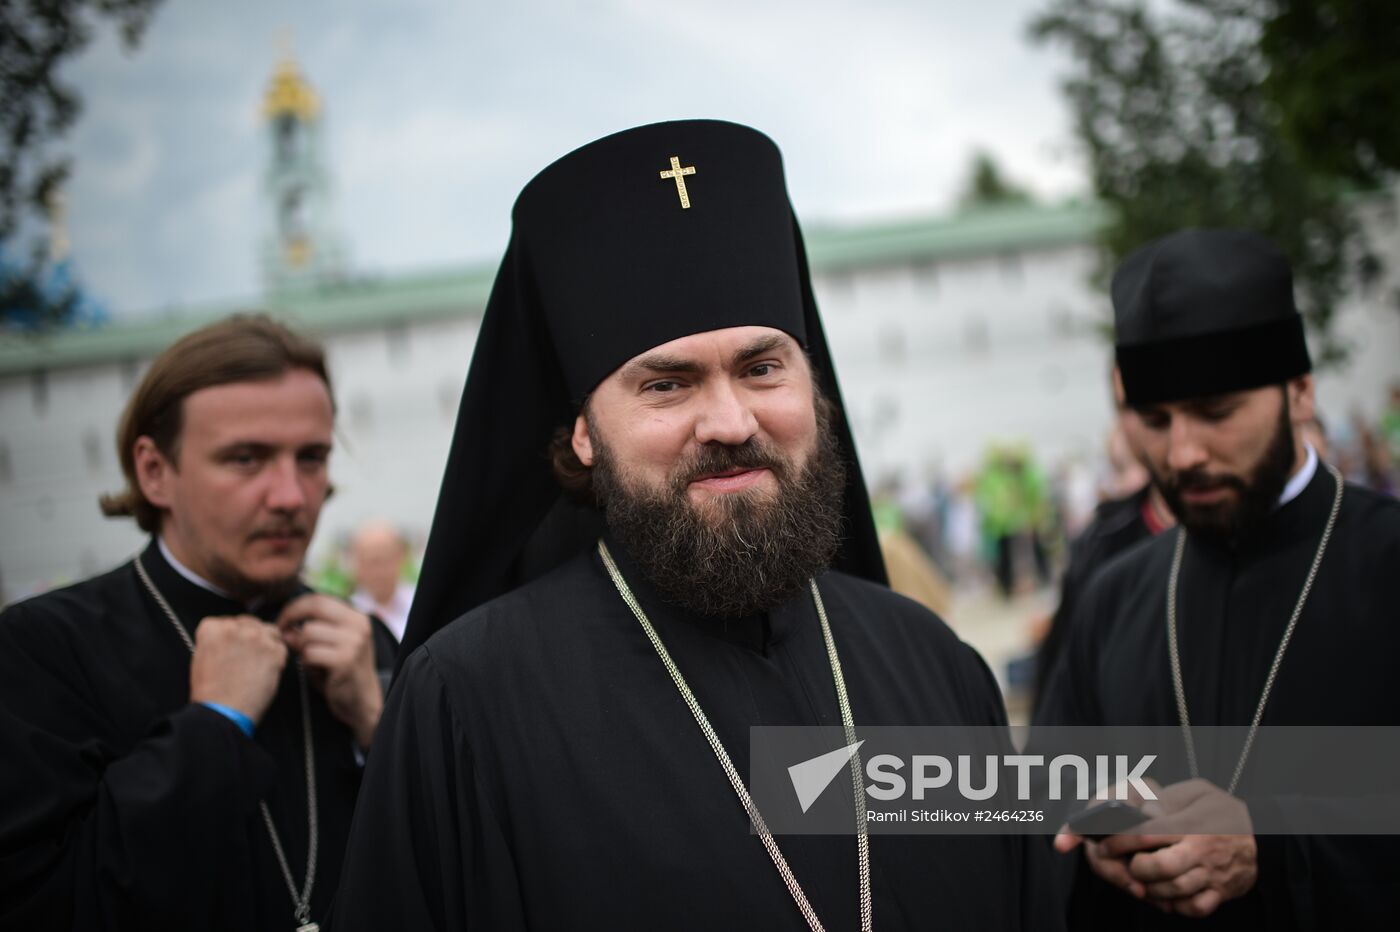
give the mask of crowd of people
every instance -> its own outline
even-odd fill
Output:
[[[348,545],[348,601],[308,587],[303,565],[330,487],[335,395],[321,346],[266,316],[233,316],[180,339],[151,364],[115,428],[126,485],[101,501],[106,515],[136,521],[150,542],[133,560],[89,580],[14,604],[0,618],[0,929],[873,929],[1383,928],[1400,893],[1400,859],[1387,838],[1256,833],[1259,818],[1310,812],[1269,772],[1206,773],[1166,786],[1140,828],[1106,837],[1064,824],[1057,833],[872,834],[865,806],[861,729],[895,725],[981,725],[1009,750],[1004,704],[988,665],[938,617],[939,589],[905,545],[919,539],[961,579],[960,558],[979,552],[1003,593],[1016,591],[1018,565],[1045,583],[1061,540],[1077,530],[1035,713],[1038,726],[1183,726],[1194,725],[1400,724],[1389,668],[1400,649],[1400,502],[1347,479],[1307,431],[1316,420],[1313,376],[1286,257],[1267,239],[1243,230],[1185,230],[1141,246],[1113,276],[1119,445],[1148,481],[1139,491],[1091,509],[1077,480],[1049,481],[1024,449],[1000,448],[954,492],[931,491],[903,515],[867,491],[814,299],[776,145],[755,130],[729,123],[693,120],[631,129],[586,145],[544,169],[518,197],[512,235],[478,338],[416,587],[404,579],[408,546],[392,524],[367,524]],[[775,836],[746,782],[757,757],[750,729],[761,724],[842,729],[851,832]],[[1352,468],[1383,476],[1400,415],[1394,405]],[[1231,829],[1187,831],[1205,808]],[[890,589],[922,577],[918,600]]]
[[[1150,476],[1131,453],[1120,427],[1114,426],[1105,439],[1101,455],[1092,458],[1077,454],[1041,465],[1030,446],[1011,440],[991,445],[980,468],[951,476],[934,463],[921,473],[902,473],[877,484],[872,491],[877,517],[883,527],[898,527],[908,534],[953,586],[972,592],[991,585],[1005,598],[1057,582],[1064,572],[1073,540],[1089,525],[1100,505],[1134,496],[1149,486]],[[1351,482],[1393,496],[1400,490],[1400,383],[1395,383],[1379,418],[1369,419],[1359,410],[1333,428],[1320,413],[1303,427],[1309,442]]]

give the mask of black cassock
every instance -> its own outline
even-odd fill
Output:
[[[1395,675],[1400,656],[1400,501],[1347,484],[1334,533],[1272,689],[1261,725],[1400,725],[1400,696]],[[1177,618],[1185,694],[1193,725],[1248,725],[1312,562],[1334,499],[1335,481],[1322,464],[1300,495],[1275,511],[1249,538],[1234,548],[1188,538],[1180,576]],[[1081,869],[1071,905],[1071,928],[1326,929],[1389,927],[1400,899],[1400,849],[1393,838],[1377,836],[1260,835],[1257,887],[1204,921],[1164,916]],[[1177,725],[1178,718],[1170,670],[1166,629],[1167,583],[1178,531],[1168,531],[1111,562],[1089,585],[1073,627],[1070,643],[1037,714],[1037,723],[1072,725]],[[1250,808],[1289,804],[1265,795],[1251,798],[1248,785],[1271,777],[1246,770],[1240,790]],[[1220,786],[1229,784],[1229,772],[1200,774]]]
[[[1069,639],[1069,631],[1075,619],[1078,601],[1089,581],[1109,560],[1154,534],[1143,514],[1144,508],[1148,506],[1148,489],[1144,488],[1133,494],[1101,503],[1096,509],[1094,518],[1071,543],[1068,563],[1061,581],[1060,601],[1051,619],[1050,627],[1037,650],[1033,696],[1036,706],[1042,700],[1051,675]]]
[[[294,664],[289,662],[272,705],[251,740],[223,715],[189,701],[190,652],[128,564],[102,576],[13,605],[0,618],[0,929],[21,930],[290,930],[295,928],[292,902],[259,812],[258,801],[266,798],[299,887],[303,881],[308,849],[307,804],[300,702]],[[362,769],[355,759],[351,732],[334,719],[314,686],[309,688],[316,759],[319,814],[319,856],[311,917],[323,917],[334,890]],[[191,633],[202,617],[243,614],[246,608],[184,579],[165,561],[154,543],[140,557],[153,580]]]
[[[331,924],[333,929],[799,929],[807,927],[660,659],[612,584],[596,552],[590,550],[543,578],[479,608],[440,631],[409,657],[393,688],[370,762]],[[806,591],[764,616],[721,624],[668,608],[618,546],[613,555],[743,776],[748,774],[750,725],[841,724],[818,617]],[[863,725],[1001,723],[1005,717],[994,681],[982,660],[927,610],[874,584],[830,571],[818,580],[842,664],[857,730]],[[876,928],[1053,929],[1060,926],[1039,885],[1044,877],[1028,860],[1044,856],[1043,846],[1019,837],[876,836],[869,839]],[[854,836],[783,836],[778,843],[826,929],[859,928],[857,856]]]

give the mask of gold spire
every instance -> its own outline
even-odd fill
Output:
[[[317,94],[305,80],[290,53],[285,53],[276,69],[263,101],[262,112],[264,117],[274,119],[284,116],[292,116],[303,121],[311,121],[319,114],[320,104]]]

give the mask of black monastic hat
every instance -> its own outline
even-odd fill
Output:
[[[1128,405],[1139,405],[1184,400],[1278,384],[1311,371],[1302,318],[1295,306],[1291,268],[1284,253],[1266,237],[1245,230],[1187,229],[1154,241],[1130,254],[1118,267],[1110,287],[1115,317],[1115,353]]]
[[[400,659],[444,624],[530,580],[593,543],[602,525],[597,513],[565,503],[546,454],[554,430],[571,424],[585,396],[617,366],[652,347],[695,333],[751,324],[785,330],[805,347],[827,396],[841,413],[835,426],[848,469],[844,503],[845,535],[835,568],[883,583],[886,579],[867,496],[811,288],[803,242],[786,193],[780,152],[772,141],[754,129],[719,121],[681,121],[639,127],[590,143],[549,166],[527,184],[514,206],[512,235],[488,301],[469,372],[425,558]]]

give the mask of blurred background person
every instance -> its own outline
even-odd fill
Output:
[[[1117,499],[1132,495],[1148,485],[1151,476],[1133,454],[1121,424],[1115,420],[1105,445],[1104,471],[1100,486],[1101,499]]]
[[[395,527],[386,521],[374,520],[362,525],[352,537],[348,549],[350,572],[354,587],[349,600],[360,611],[378,618],[399,642],[402,638],[416,588],[407,578],[410,560],[409,540]]]
[[[1120,420],[1115,426],[1106,445],[1108,460],[1113,468],[1108,489],[1117,494],[1100,501],[1090,522],[1070,543],[1068,562],[1060,582],[1059,600],[1053,614],[1033,631],[1033,640],[1039,640],[1035,652],[1031,699],[1031,718],[1066,643],[1080,598],[1090,580],[1108,562],[1137,544],[1175,525],[1175,519],[1162,495],[1150,481],[1150,473],[1133,454]],[[1121,416],[1121,394],[1118,401]]]
[[[1389,401],[1386,409],[1381,416],[1380,425],[1380,431],[1388,447],[1392,462],[1400,460],[1400,381],[1391,385]]]
[[[983,531],[992,551],[996,578],[1003,597],[1010,598],[1017,590],[1018,552],[1030,551],[1035,579],[1042,584],[1049,583],[1050,571],[1044,537],[1053,520],[1048,481],[1023,447],[992,448],[976,486],[976,502],[981,514]]]
[[[1300,431],[1305,442],[1313,446],[1317,453],[1323,460],[1331,461],[1332,453],[1329,442],[1325,423],[1320,412],[1301,426]]]
[[[892,589],[920,603],[947,621],[953,605],[953,593],[947,577],[914,534],[910,524],[925,513],[917,501],[917,495],[904,487],[894,478],[880,484],[872,498],[872,508],[881,552]]]

